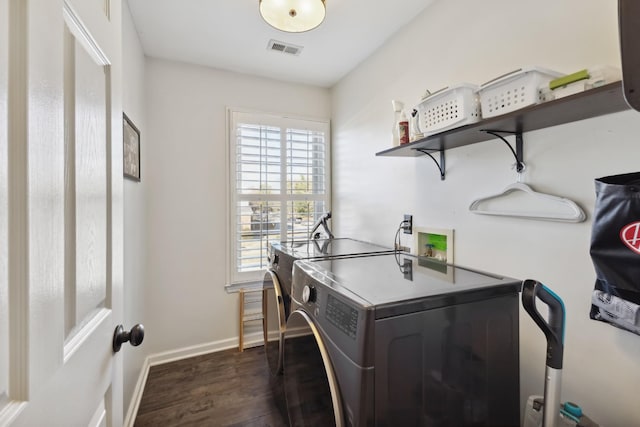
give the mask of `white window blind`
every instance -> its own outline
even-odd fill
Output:
[[[230,279],[233,283],[262,279],[262,274],[268,263],[267,259],[269,243],[275,241],[306,240],[315,221],[330,208],[330,186],[329,123],[325,121],[302,120],[272,115],[230,111],[230,118],[230,217],[232,223],[230,241]]]

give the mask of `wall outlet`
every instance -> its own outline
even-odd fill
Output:
[[[413,281],[413,273],[412,269],[413,265],[412,261],[409,259],[405,259],[401,268],[402,273],[405,280]]]
[[[402,227],[403,229],[404,234],[412,234],[412,229],[413,225],[412,220],[412,215],[408,214],[404,214],[404,223]]]

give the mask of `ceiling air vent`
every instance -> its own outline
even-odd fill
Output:
[[[302,46],[298,46],[279,41],[271,39],[268,44],[267,50],[280,52],[297,56],[300,54],[303,48]]]

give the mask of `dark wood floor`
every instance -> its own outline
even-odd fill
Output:
[[[287,425],[281,387],[282,377],[274,378],[269,374],[263,347],[256,347],[240,352],[234,349],[204,355],[152,367],[149,373],[135,423],[135,427],[152,426],[247,426],[256,427],[261,426],[278,427]]]

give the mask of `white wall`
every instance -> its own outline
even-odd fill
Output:
[[[227,294],[224,289],[225,284],[227,223],[226,202],[227,195],[226,110],[228,106],[260,111],[288,113],[306,117],[326,118],[330,116],[329,90],[285,83],[207,68],[149,58],[146,63],[146,99],[148,132],[143,140],[143,150],[147,151],[146,163],[142,169],[143,179],[148,186],[146,219],[148,248],[145,324],[147,328],[145,351],[151,354],[237,338],[237,294]]]
[[[127,2],[123,2],[123,110],[141,132],[141,183],[125,179],[124,187],[124,326],[128,331],[135,323],[144,323],[146,309],[144,297],[145,287],[147,286],[146,269],[147,234],[146,229],[147,218],[146,199],[149,183],[145,174],[146,160],[151,141],[147,136],[145,94],[145,62],[144,54],[131,18]],[[124,388],[123,393],[125,415],[145,357],[148,355],[146,339],[141,347],[123,346],[123,354]]]
[[[390,246],[403,213],[414,214],[414,225],[455,229],[455,261],[460,264],[523,279],[532,277],[548,285],[564,299],[567,312],[562,398],[580,403],[591,417],[607,426],[640,425],[640,408],[637,404],[640,380],[640,337],[589,319],[590,297],[595,277],[589,254],[589,239],[594,200],[593,178],[638,170],[640,149],[637,139],[640,129],[640,113],[629,111],[524,134],[525,181],[538,190],[572,198],[588,211],[589,221],[579,224],[556,223],[497,217],[475,216],[467,211],[472,200],[498,192],[517,178],[510,168],[515,159],[501,141],[491,141],[447,151],[447,177],[442,182],[431,159],[375,157],[375,153],[391,146],[392,99],[404,100],[408,106],[415,106],[426,88],[433,90],[466,81],[478,84],[522,66],[537,65],[568,73],[597,64],[619,65],[616,2],[608,0],[481,0],[442,0],[435,3],[332,89],[333,169],[333,207],[336,235],[357,237]],[[521,397],[543,393],[545,338],[525,312],[521,310]]]

